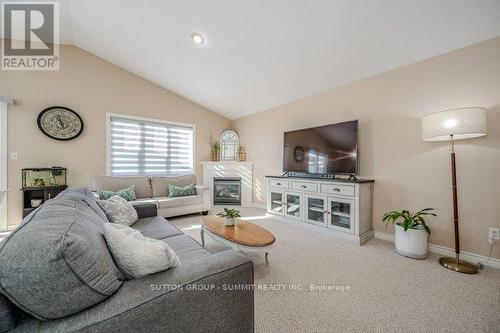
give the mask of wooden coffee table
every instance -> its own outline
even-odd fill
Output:
[[[230,227],[226,227],[222,218],[215,216],[206,216],[202,218],[201,238],[203,247],[205,242],[204,237],[205,233],[214,240],[229,246],[238,251],[265,253],[265,257],[266,265],[268,262],[268,254],[275,242],[275,237],[267,230],[255,224],[239,219],[235,220],[235,225]]]

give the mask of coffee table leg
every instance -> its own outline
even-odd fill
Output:
[[[266,252],[265,255],[265,263],[268,264],[269,263],[268,260],[268,252]]]
[[[205,245],[204,236],[204,231],[203,226],[200,230],[200,233],[202,244],[203,247]]]

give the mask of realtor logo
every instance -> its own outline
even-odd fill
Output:
[[[2,2],[2,49],[1,70],[59,70],[59,4],[55,2]]]

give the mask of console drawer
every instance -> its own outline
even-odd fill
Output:
[[[329,184],[321,184],[321,193],[329,195],[337,195],[354,196],[355,194],[355,190],[354,185]]]
[[[317,193],[318,191],[318,184],[316,183],[305,182],[297,181],[291,181],[291,189],[294,190],[309,192]]]
[[[276,179],[271,178],[270,180],[269,178],[269,185],[270,187],[277,188],[288,189],[288,180],[280,179],[276,178]]]

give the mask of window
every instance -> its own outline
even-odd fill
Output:
[[[310,149],[308,153],[309,160],[308,163],[308,172],[311,173],[326,173],[326,171],[327,155],[323,153]]]
[[[194,125],[179,124],[114,115],[108,115],[108,174],[115,176],[153,175],[160,176],[171,176],[194,173]]]

